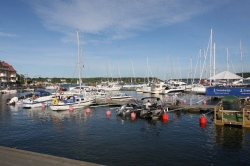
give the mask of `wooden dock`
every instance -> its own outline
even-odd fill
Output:
[[[3,166],[97,166],[100,164],[97,164],[86,162],[59,157],[43,154],[32,152],[21,150],[13,148],[9,148],[1,146],[0,147],[0,165]]]
[[[169,110],[177,109],[181,109],[182,111],[189,112],[195,112],[193,113],[198,112],[196,113],[201,112],[214,110],[214,108],[216,106],[212,105],[201,105],[195,104],[191,105],[185,104],[181,104],[177,106],[173,105],[169,105],[167,106]]]

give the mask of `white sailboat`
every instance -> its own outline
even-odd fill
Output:
[[[62,95],[59,97],[55,96],[52,101],[50,107],[51,109],[55,111],[64,110],[68,110],[72,109],[81,108],[88,106],[93,103],[94,103],[95,98],[89,93],[85,91],[87,90],[85,88],[81,88],[82,84],[82,83],[81,75],[82,65],[80,57],[80,45],[79,32],[77,28],[77,34],[78,52],[78,61],[79,79],[79,86],[80,92],[77,93],[79,94]]]

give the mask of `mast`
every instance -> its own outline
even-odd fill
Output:
[[[244,79],[243,74],[243,61],[242,50],[241,39],[240,42],[240,48],[241,62],[241,66],[242,78],[242,82],[243,84],[243,79],[244,81],[243,77]]]
[[[210,77],[208,78],[211,78],[212,71],[212,28],[211,30],[210,43],[210,71],[209,69],[210,73]],[[211,84],[211,79],[210,80],[210,86]]]
[[[149,69],[148,60],[148,56],[147,59],[147,72],[148,82],[149,84]]]
[[[214,42],[214,57],[213,61],[214,59],[213,63],[214,61],[213,67],[214,65],[213,70],[214,68],[213,73],[213,77],[215,75],[216,71],[216,65],[215,61],[216,57],[216,51],[215,53],[216,48],[216,44]]]
[[[229,71],[228,56],[228,48],[226,47],[227,60],[227,71]]]
[[[79,35],[79,31],[77,28],[77,37],[78,51],[78,66],[79,74],[78,72],[79,76],[78,74],[79,78],[79,82],[80,88],[81,89],[82,80],[81,79],[81,66],[80,51],[80,40]]]
[[[179,59],[178,57],[178,63],[180,76],[179,82],[182,78],[181,77],[181,72]]]

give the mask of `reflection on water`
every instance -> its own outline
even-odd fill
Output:
[[[214,130],[215,130],[214,134],[216,142],[226,148],[231,149],[240,149],[242,148],[243,138],[244,140],[244,135],[243,131],[241,127],[231,126],[215,126]]]
[[[168,121],[159,120],[133,119],[127,117],[117,116],[115,108],[107,107],[100,107],[90,108],[90,113],[86,114],[86,108],[69,111],[51,111],[49,108],[23,109],[17,106],[9,106],[2,104],[0,111],[0,145],[10,147],[14,147],[26,150],[58,156],[97,163],[107,165],[206,165],[246,165],[250,164],[250,129],[243,129],[238,127],[226,126],[215,126],[213,120],[213,114],[207,115],[207,122],[205,126],[201,126],[199,123],[200,114],[193,114],[180,111],[168,113]],[[191,97],[194,103],[205,98],[205,96],[183,94],[178,97],[181,99]],[[139,99],[151,95],[129,91],[126,93]],[[1,95],[0,100],[3,103],[7,96]],[[111,111],[111,115],[107,118],[106,114],[107,109]],[[160,96],[164,100],[167,96]],[[168,96],[170,100],[172,96]]]

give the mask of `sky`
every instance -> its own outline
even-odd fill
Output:
[[[160,79],[199,78],[208,78],[214,74],[227,70],[234,73],[250,72],[250,0],[244,0],[237,1],[231,0],[125,0],[1,0],[0,5],[0,60],[12,65],[17,72],[31,78],[43,77],[72,78],[78,78],[78,55],[77,30],[79,30],[80,54],[83,63],[82,78],[97,77],[109,77],[115,79],[121,77],[156,77]]]

